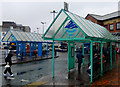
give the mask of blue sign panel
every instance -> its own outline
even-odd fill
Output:
[[[68,37],[73,37],[76,32],[77,32],[78,28],[75,23],[71,20],[69,22],[65,27],[65,32],[70,36]]]

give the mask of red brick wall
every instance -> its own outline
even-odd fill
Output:
[[[117,28],[117,23],[119,23],[115,21],[112,23],[108,23],[107,26],[108,26],[107,31],[108,29],[111,33],[116,32],[120,32],[120,28],[118,31]],[[113,29],[111,32],[110,28],[110,24],[113,24],[114,31]],[[104,26],[105,26],[105,25],[104,24]]]
[[[120,32],[120,28],[119,30],[115,29],[117,28],[117,23],[118,22],[114,21],[111,23],[108,22],[106,25],[108,26],[107,29],[109,31],[112,33],[115,32]],[[85,19],[90,20],[93,22],[98,24],[102,26],[105,26],[102,21],[99,21],[94,18],[90,15],[88,14]],[[110,31],[109,28],[110,30],[110,24],[114,24],[113,25],[114,30]],[[111,19],[110,21],[112,21]],[[104,20],[104,22],[105,22],[105,21]],[[120,22],[120,21],[119,20],[119,22]]]
[[[90,15],[88,14],[86,17],[87,20],[91,20],[93,22],[103,26],[103,23],[102,22],[97,20]]]

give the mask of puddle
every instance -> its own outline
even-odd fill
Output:
[[[17,73],[17,75],[21,75],[27,73],[25,72],[26,71]]]
[[[19,81],[24,82],[31,82],[28,80],[22,79]]]
[[[38,68],[38,70],[41,70],[43,68]]]
[[[28,70],[31,71],[35,71],[33,70]]]
[[[22,75],[28,72],[36,71],[34,70],[27,70],[29,71],[17,72],[16,75]],[[41,70],[43,68],[39,68],[36,70]]]

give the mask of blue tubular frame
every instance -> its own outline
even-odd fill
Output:
[[[38,56],[41,56],[42,59],[42,43],[40,43],[42,42],[38,43]]]
[[[30,45],[30,59],[32,55],[31,54],[31,42]]]
[[[20,43],[21,48],[20,51],[21,56],[20,57],[21,62],[22,61],[23,55],[23,46],[22,45],[24,44]]]
[[[19,45],[18,47],[18,42],[16,42],[16,47],[17,45],[16,50],[17,50],[16,55],[18,61],[18,49]]]
[[[16,51],[17,49],[16,56],[17,60],[19,56],[18,57],[19,52],[21,56],[20,55],[20,60],[22,60],[22,58],[24,55],[24,54],[21,53],[24,51],[26,56],[25,42],[26,43],[31,43],[29,44],[34,43],[33,46],[33,50],[36,49],[36,44],[39,43],[43,43],[41,42],[42,38],[37,37],[41,35],[39,33],[38,36],[34,34],[30,33],[25,32],[27,33],[25,33],[20,31],[20,34],[19,31],[11,29],[9,29],[4,36],[1,41],[3,42],[7,42],[7,48],[8,46],[8,42],[12,42],[16,43]],[[31,54],[32,52],[31,53],[32,50],[30,46],[30,57],[33,55]],[[45,44],[46,42],[48,46],[48,43],[52,43],[53,42],[49,42],[45,41]],[[48,57],[48,52],[47,53],[47,59]],[[47,51],[48,51],[48,47],[47,46]],[[7,49],[7,53],[8,55],[8,51]],[[23,40],[24,38],[24,42]],[[30,41],[27,41],[28,40]],[[39,41],[36,41],[37,40]],[[20,48],[22,49],[19,49]]]

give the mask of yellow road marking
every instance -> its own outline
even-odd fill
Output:
[[[37,81],[38,82],[34,82],[29,84],[25,86],[22,87],[32,87],[32,86],[36,87],[40,85],[43,85],[49,82],[45,82]]]

